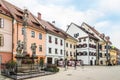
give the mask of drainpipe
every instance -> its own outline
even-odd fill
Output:
[[[17,23],[17,43],[18,41],[18,21]]]
[[[14,56],[13,55],[14,43],[14,19],[12,19],[12,61]]]
[[[99,65],[99,42],[97,42],[96,45],[96,53],[97,51],[96,56],[96,65]]]
[[[87,45],[88,51],[88,65],[90,65],[90,58],[89,51],[90,51],[89,48],[90,50],[89,46],[90,42],[89,41],[90,37],[88,37],[88,47]]]

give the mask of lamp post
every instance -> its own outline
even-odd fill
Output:
[[[76,70],[77,62],[77,51],[76,49],[75,61],[75,68]]]
[[[24,33],[23,37],[24,35],[23,42],[23,55],[25,56],[27,53],[27,34],[26,30],[27,26],[28,14],[29,16],[28,11],[27,9],[24,9],[23,16],[23,23]]]

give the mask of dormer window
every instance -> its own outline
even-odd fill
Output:
[[[17,18],[22,19],[24,18],[21,16],[16,14]]]
[[[40,24],[33,21],[31,21],[34,25],[39,26],[40,26]]]
[[[79,35],[79,33],[77,33],[73,35],[75,36],[73,37],[77,38]]]
[[[19,13],[23,14],[23,11],[19,9],[16,8],[16,9]]]

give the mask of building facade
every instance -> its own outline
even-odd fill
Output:
[[[49,22],[45,21],[41,19],[39,19],[40,23],[43,25],[46,30],[46,63],[49,64],[56,64],[58,60],[64,60],[65,56],[64,58],[65,52],[65,45],[64,47],[65,43],[65,40],[66,36],[65,35],[59,28],[55,27],[55,25]]]
[[[12,25],[13,19],[7,8],[5,7],[2,1],[0,1],[0,63],[5,63],[11,60],[12,60],[12,39],[13,41],[12,33],[13,23]]]
[[[97,55],[96,50],[96,43],[98,40],[98,38],[97,38],[91,33],[86,30],[80,26],[77,25],[73,23],[71,23],[67,30],[67,33],[71,35],[71,36],[76,38],[78,41],[76,48],[77,46],[77,58],[78,60],[82,60],[85,66],[86,65],[95,65],[96,63],[96,53]],[[73,32],[74,31],[76,32]]]
[[[28,53],[31,57],[32,53],[31,46],[34,42],[35,43],[37,48],[36,49],[36,56],[37,54],[38,58],[41,58],[45,59],[45,52],[46,54],[45,49],[46,34],[45,30],[37,20],[38,19],[34,16],[33,15],[32,13],[28,11],[28,18],[26,24],[27,22],[26,29],[26,40],[27,48],[26,46],[27,51],[27,55]],[[7,2],[2,0],[2,1],[7,8],[7,11],[9,11],[11,15],[14,20],[13,21],[13,29],[11,28],[9,29],[13,30],[13,41],[12,39],[13,43],[13,47],[10,48],[8,49],[11,49],[12,48],[13,52],[13,58],[16,59],[15,57],[17,53],[16,51],[17,45],[17,43],[20,39],[20,41],[24,41],[23,40],[25,34],[25,30],[23,24],[24,24],[23,21],[24,10],[21,9]],[[10,24],[6,23],[8,25],[12,25],[12,21]]]
[[[65,58],[68,60],[76,60],[77,59],[76,52],[76,46],[78,41],[73,37],[67,34],[67,39],[65,41]]]
[[[110,52],[109,48],[112,43],[110,42],[109,37],[104,35],[104,34],[99,33],[94,27],[92,27],[86,23],[83,22],[81,26],[86,30],[91,33],[96,37],[99,39],[99,40],[96,45],[97,46],[96,50],[97,48],[97,57],[96,55],[97,59],[97,65],[107,65],[107,56],[110,56],[106,54],[110,54]],[[108,50],[107,48],[108,45]]]

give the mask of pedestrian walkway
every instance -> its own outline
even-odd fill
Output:
[[[80,67],[77,67],[75,71],[74,67],[68,67],[68,68],[66,71],[65,68],[60,68],[60,72],[57,73],[53,75],[51,75],[39,77],[28,79],[26,80],[120,80],[120,75],[119,77],[120,71],[120,66],[84,66],[84,68]]]

